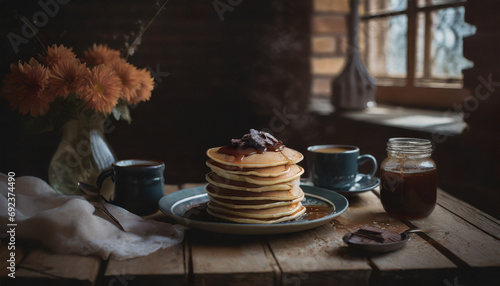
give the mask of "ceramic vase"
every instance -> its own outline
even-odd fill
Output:
[[[77,182],[83,182],[94,185],[99,174],[104,170],[110,167],[116,160],[114,152],[105,138],[103,123],[104,121],[102,117],[96,114],[89,118],[78,120],[70,120],[63,125],[62,132],[62,137],[59,145],[49,165],[49,183],[56,191],[62,194],[69,195],[79,194],[77,187]]]

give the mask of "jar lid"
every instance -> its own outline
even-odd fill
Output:
[[[396,153],[413,154],[417,155],[424,154],[428,154],[432,153],[432,144],[429,140],[425,139],[415,138],[406,138],[400,137],[402,138],[390,138],[387,144],[387,151]]]

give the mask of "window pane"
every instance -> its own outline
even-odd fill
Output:
[[[463,0],[418,0],[418,5],[419,7],[426,6],[435,5],[452,3],[463,2]]]
[[[367,2],[366,8],[366,12],[371,13],[381,12],[386,11],[401,11],[406,9],[407,7],[407,0],[367,0],[365,3]]]
[[[407,37],[407,17],[404,15],[398,16],[371,20],[367,22],[368,28],[366,37],[368,51],[367,56],[367,65],[372,75],[380,77],[406,77]]]
[[[425,44],[425,13],[419,13],[417,16],[417,33],[416,64],[415,77],[418,78],[424,77],[424,66]]]
[[[364,61],[366,62],[367,51],[366,47],[367,43],[367,24],[365,21],[361,21],[360,23],[359,36],[359,40],[360,52]]]
[[[431,76],[439,78],[462,78],[461,70],[472,66],[472,63],[463,57],[463,37],[474,34],[476,28],[464,22],[464,7],[457,7],[438,10],[432,12],[432,30],[431,57],[430,62],[432,63],[431,70]]]

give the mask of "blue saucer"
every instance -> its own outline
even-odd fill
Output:
[[[380,179],[366,174],[358,174],[356,177],[356,183],[349,188],[343,189],[333,188],[325,188],[336,192],[343,195],[356,194],[372,190],[380,185]],[[312,182],[308,179],[301,179],[301,185],[308,185],[313,186]]]

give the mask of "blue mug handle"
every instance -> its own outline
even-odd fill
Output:
[[[113,176],[114,172],[115,171],[111,168],[106,170],[105,170],[99,174],[98,179],[97,177],[96,183],[98,188],[101,189],[104,182],[107,177]]]
[[[358,156],[358,166],[366,162],[371,160],[373,163],[373,168],[369,175],[372,177],[374,176],[377,170],[377,166],[378,167],[376,159],[372,155],[364,154],[366,155],[362,155]]]

